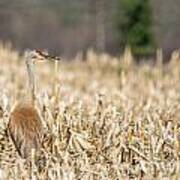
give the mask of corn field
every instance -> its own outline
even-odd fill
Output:
[[[23,101],[28,90],[26,85],[27,77],[26,68],[22,57],[8,45],[4,46],[0,45],[0,52],[0,147],[0,179],[43,179],[58,180],[56,179],[70,180],[79,179],[90,180],[143,179],[147,180],[156,179],[169,179],[176,180],[180,179],[180,60],[178,52],[174,52],[170,61],[166,64],[162,63],[162,56],[160,50],[157,54],[155,63],[146,63],[137,64],[128,50],[119,58],[112,57],[106,54],[102,54],[98,55],[90,50],[87,55],[87,60],[83,61],[81,54],[77,55],[76,58],[69,62],[63,60],[57,64],[50,63],[36,64],[37,100],[37,108],[41,117],[47,137],[52,136],[52,140],[45,150],[46,162],[43,172],[39,172],[36,166],[33,162],[33,153],[37,153],[32,151],[32,163],[29,167],[25,160],[19,157],[11,141],[6,133],[6,128],[11,111],[18,100]]]

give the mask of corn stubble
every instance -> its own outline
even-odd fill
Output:
[[[56,80],[54,80],[54,64],[45,64],[37,73],[41,80],[38,86],[40,87],[37,95],[38,101],[38,109],[46,134],[48,140],[44,142],[44,147],[43,152],[46,159],[46,163],[43,171],[39,172],[34,162],[36,152],[32,150],[31,157],[31,166],[19,156],[14,147],[7,134],[6,129],[11,110],[16,101],[25,93],[25,70],[24,65],[17,52],[11,50],[10,47],[0,46],[0,84],[1,88],[0,101],[0,179],[101,179],[161,179],[166,178],[175,180],[180,178],[180,86],[180,61],[179,56],[173,57],[171,61],[165,65],[160,64],[152,65],[145,64],[137,65],[134,61],[128,49],[121,58],[113,58],[105,54],[97,55],[93,52],[89,50],[86,62],[79,60],[78,57],[73,61],[69,63],[61,62]]]

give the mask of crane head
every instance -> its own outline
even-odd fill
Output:
[[[40,61],[48,60],[53,61],[57,60],[58,62],[60,59],[61,58],[57,56],[53,56],[51,55],[46,51],[37,49],[35,50],[26,50],[25,53],[25,58],[28,59],[32,60],[33,62]]]

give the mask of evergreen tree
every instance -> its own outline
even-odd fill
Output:
[[[120,45],[124,47],[129,45],[134,55],[150,55],[154,52],[155,48],[155,45],[152,31],[151,27],[152,23],[152,17],[151,13],[150,0],[118,0],[118,8],[117,25],[119,33],[119,35]]]

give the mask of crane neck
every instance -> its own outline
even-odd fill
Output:
[[[34,63],[32,59],[27,59],[26,61],[26,65],[28,74],[28,78],[29,90],[31,100],[34,105],[36,99],[35,92],[36,88],[35,84],[35,80]]]

